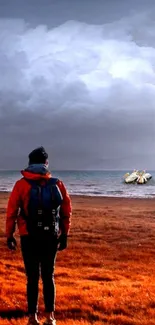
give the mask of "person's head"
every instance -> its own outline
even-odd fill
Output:
[[[28,157],[29,157],[29,165],[34,164],[44,164],[48,165],[48,155],[44,148],[45,147],[40,146],[42,147],[39,147],[35,149],[30,153]]]

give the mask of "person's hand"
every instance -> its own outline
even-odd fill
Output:
[[[7,239],[7,245],[10,250],[16,250],[17,244],[16,240],[13,236],[8,238]]]
[[[58,250],[61,251],[67,248],[67,234],[61,234],[58,240]]]

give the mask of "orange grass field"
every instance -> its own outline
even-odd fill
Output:
[[[73,212],[72,223],[69,240],[68,249],[58,253],[57,258],[55,274],[55,279],[57,291],[56,306],[56,317],[58,325],[85,325],[92,324],[97,325],[101,324],[140,325],[151,325],[155,324],[155,200],[151,199],[95,198],[82,197],[72,197]],[[9,193],[0,193],[0,210],[1,214],[0,231],[1,258],[0,261],[0,325],[17,324],[26,324],[27,318],[25,315],[26,308],[25,287],[26,281],[23,264],[19,247],[16,252],[11,252],[7,250],[5,236],[4,237],[6,205]],[[39,317],[42,321],[44,308],[41,290],[40,289],[39,306],[40,312]]]

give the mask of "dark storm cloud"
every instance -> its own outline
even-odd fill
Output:
[[[85,22],[75,21],[62,22],[69,19],[82,20],[86,11],[81,9],[79,2],[75,2],[75,7],[71,6],[70,11],[61,6],[60,17],[56,16],[55,25],[61,19],[61,25],[53,27],[42,25],[46,13],[50,3],[45,1],[47,8],[43,6],[41,15],[41,1],[37,1],[38,11],[33,17],[41,21],[37,26],[29,26],[28,19],[33,2],[27,1],[27,6],[22,5],[17,8],[17,1],[12,13],[13,19],[0,19],[0,149],[1,153],[0,168],[7,168],[20,167],[27,162],[27,155],[32,148],[41,144],[49,151],[52,168],[144,168],[153,168],[155,158],[153,145],[155,137],[155,115],[154,110],[155,88],[155,77],[154,68],[155,64],[154,9],[140,13],[133,13],[127,16],[129,7],[124,5],[120,7],[121,2],[117,2],[117,10],[114,16],[123,14],[117,21],[111,22],[112,16],[110,9],[113,2],[109,2],[109,7],[105,2],[105,7],[109,16],[109,23],[104,21],[99,25],[94,25],[93,16],[93,3],[91,1]],[[94,13],[94,20],[101,7],[101,2],[97,1],[99,6]],[[6,16],[6,6],[4,1],[1,15]],[[60,2],[53,1],[56,13]],[[10,1],[7,14],[12,6]],[[26,20],[16,19],[20,16]],[[65,1],[66,6],[72,3]],[[135,8],[140,4],[137,0]],[[25,17],[22,16],[25,8]],[[140,5],[144,7],[144,2]],[[91,23],[87,19],[92,19]]]
[[[69,20],[83,21],[88,23],[95,24],[102,24],[109,21],[111,22],[119,19],[124,16],[126,16],[130,13],[135,11],[139,12],[147,9],[154,6],[154,0],[132,0],[128,1],[122,0],[79,0],[26,0],[0,0],[0,17],[11,18],[22,18],[32,24],[42,24],[49,25],[50,27],[61,24]]]

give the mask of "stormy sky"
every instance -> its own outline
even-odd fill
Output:
[[[16,0],[0,0],[0,154],[0,168],[14,169],[23,168],[27,163],[28,153],[37,146],[43,145],[49,153],[51,169],[155,169],[155,21],[155,1],[117,0]]]

